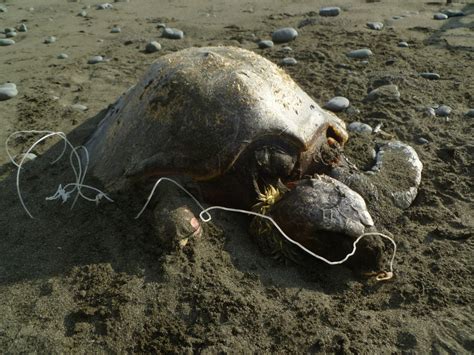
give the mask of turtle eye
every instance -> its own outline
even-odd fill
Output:
[[[340,146],[344,145],[348,138],[347,133],[330,124],[327,128],[326,133],[327,142],[329,146],[339,145]]]

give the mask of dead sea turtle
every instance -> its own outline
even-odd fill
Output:
[[[332,113],[322,109],[279,67],[253,52],[233,47],[189,48],[161,57],[151,65],[141,80],[110,107],[94,133],[86,144],[90,157],[90,170],[109,188],[124,189],[132,182],[142,182],[162,176],[186,176],[197,182],[205,202],[235,207],[252,208],[273,216],[294,239],[311,249],[324,249],[330,257],[338,245],[355,237],[374,225],[362,197],[345,185],[328,176],[321,177],[317,174],[328,174],[336,167],[341,165],[341,149],[348,137],[344,122]],[[286,246],[271,233],[265,233],[266,226],[261,223],[253,223],[260,246],[285,254]],[[322,248],[327,244],[333,247]]]

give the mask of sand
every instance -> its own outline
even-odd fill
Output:
[[[73,210],[57,201],[44,201],[59,185],[73,178],[66,161],[49,165],[60,147],[50,148],[53,142],[40,146],[36,153],[46,153],[25,168],[21,180],[25,202],[36,219],[29,219],[16,196],[16,171],[0,148],[0,349],[1,353],[39,352],[43,353],[140,352],[216,352],[467,353],[474,352],[473,279],[473,119],[463,115],[474,103],[473,70],[474,44],[473,27],[474,5],[456,1],[448,8],[461,9],[468,15],[437,22],[431,17],[447,6],[441,2],[407,1],[202,1],[134,1],[113,3],[115,9],[96,11],[91,1],[4,1],[9,12],[0,14],[1,27],[13,27],[24,21],[30,30],[15,37],[16,45],[0,48],[0,84],[9,81],[16,83],[20,94],[11,100],[0,102],[0,142],[15,130],[45,129],[68,132],[75,145],[83,142],[96,126],[95,116],[135,82],[156,57],[190,46],[233,45],[252,50],[277,63],[288,54],[280,51],[284,44],[265,50],[257,49],[256,40],[269,39],[272,31],[314,16],[316,23],[298,29],[299,37],[289,44],[299,64],[284,69],[321,105],[335,95],[346,96],[359,111],[338,114],[345,122],[360,121],[374,126],[382,122],[384,132],[415,147],[424,165],[421,187],[413,205],[403,212],[383,205],[370,209],[378,228],[394,236],[398,246],[393,280],[380,283],[361,277],[345,266],[331,267],[314,261],[304,265],[285,264],[263,255],[249,236],[246,217],[217,212],[199,240],[191,240],[185,248],[165,248],[155,230],[151,211],[137,221],[133,218],[145,200],[145,190],[130,197],[126,192],[112,194],[116,203],[78,201]],[[364,102],[367,92],[383,80],[395,83],[402,94],[399,101]],[[184,40],[161,39],[156,25],[159,21],[186,31]],[[425,115],[426,107],[445,104],[454,109],[449,119]],[[375,53],[367,63],[345,57],[346,51],[367,47]],[[365,141],[354,135],[346,148],[348,155],[360,160]],[[344,12],[336,18],[322,18],[317,15],[320,6],[339,5]],[[158,40],[164,49],[149,55],[142,51],[149,40]],[[442,80],[425,80],[417,74],[428,71],[439,72]],[[88,66],[87,58],[100,54],[111,61]],[[369,30],[366,21],[384,21],[383,31]],[[25,148],[25,140],[11,141],[16,153]],[[92,5],[86,18],[76,16],[84,5]],[[78,102],[89,108],[81,113],[70,107]],[[44,44],[46,36],[57,36],[56,43]],[[114,24],[121,27],[122,33],[109,33]],[[101,183],[90,176],[86,181],[100,187]],[[401,40],[409,42],[409,48],[396,47]],[[419,137],[427,139],[429,144],[419,144]],[[63,52],[70,58],[56,59]]]

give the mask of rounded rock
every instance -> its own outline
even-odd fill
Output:
[[[0,85],[0,101],[4,101],[10,99],[14,97],[18,94],[18,91],[15,84],[13,83],[7,83]]]
[[[101,56],[93,56],[89,58],[87,63],[90,64],[95,64],[100,63],[104,61],[104,58]]]
[[[401,41],[398,43],[398,47],[404,48],[408,48],[409,46],[409,44],[408,43],[404,41]]]
[[[113,33],[119,33],[121,32],[121,28],[116,26],[114,26],[111,30],[110,32]]]
[[[14,32],[16,31],[15,28],[9,27],[5,27],[7,28],[4,28],[3,32],[6,34],[11,33],[9,32]]]
[[[438,80],[440,79],[440,75],[436,73],[428,72],[422,72],[424,73],[420,73],[420,76],[426,79],[433,80]]]
[[[87,17],[87,12],[84,10],[80,11],[77,15],[77,16],[82,17]]]
[[[15,43],[15,41],[11,39],[0,39],[0,46],[5,46],[14,45]]]
[[[443,117],[447,117],[452,112],[452,108],[446,105],[441,105],[435,110],[436,116]]]
[[[163,29],[167,27],[165,23],[157,23],[156,28],[162,28]]]
[[[167,27],[163,29],[162,36],[163,38],[172,39],[180,39],[184,38],[184,32],[181,30],[175,28],[171,28]]]
[[[286,66],[292,66],[297,64],[297,60],[295,58],[291,57],[286,57],[281,60],[280,64]]]
[[[362,133],[371,134],[373,130],[371,126],[367,124],[360,122],[357,121],[350,123],[347,128],[350,132]]]
[[[443,13],[436,13],[435,15],[434,13],[433,19],[438,20],[444,20],[448,19],[448,15],[447,15]]]
[[[97,11],[98,10],[102,10],[111,9],[113,8],[113,5],[109,3],[103,3],[105,4],[100,4],[96,6]]]
[[[69,56],[65,53],[61,53],[56,57],[59,59],[67,59],[68,57]]]
[[[349,107],[350,105],[350,101],[345,97],[340,96],[336,96],[331,99],[325,104],[324,108],[333,112],[339,112],[343,111]]]
[[[465,16],[465,14],[462,10],[448,9],[442,12],[448,16],[448,17],[452,17]]]
[[[258,42],[258,47],[261,49],[265,49],[273,47],[274,45],[273,41],[269,40],[262,40]]]
[[[275,43],[286,43],[292,41],[298,36],[298,32],[294,28],[290,27],[285,27],[287,28],[281,28],[277,30],[272,33],[272,41]]]
[[[17,36],[17,32],[16,31],[13,31],[6,33],[6,37],[8,38],[15,37]]]
[[[381,98],[387,99],[390,100],[398,100],[400,97],[400,93],[397,86],[393,84],[388,84],[390,85],[383,85],[371,91],[367,96],[365,100],[368,101],[375,101]]]
[[[152,41],[148,43],[147,44],[145,47],[145,52],[148,53],[153,53],[161,50],[161,44],[155,41]]]
[[[348,52],[347,55],[350,58],[361,59],[365,59],[373,55],[373,53],[370,49],[366,48],[362,48],[364,49],[359,49]]]
[[[71,108],[76,111],[84,112],[84,111],[88,110],[88,107],[84,105],[80,104],[76,103],[78,104],[75,104],[71,105]]]
[[[27,26],[25,26],[27,25],[23,23],[18,26],[18,31],[21,32],[27,32],[28,30]]]
[[[474,109],[469,109],[465,114],[466,117],[474,117]]]
[[[369,29],[378,30],[382,30],[384,26],[385,25],[381,22],[369,22],[368,21],[367,26]]]
[[[426,139],[422,137],[419,137],[417,140],[418,143],[422,145],[429,144],[429,141]]]
[[[0,4],[0,13],[4,13],[8,12],[8,10],[6,6],[2,4]]]
[[[55,42],[56,42],[57,38],[54,36],[48,36],[44,41],[45,44],[51,44]]]
[[[339,7],[324,7],[319,10],[319,15],[321,16],[328,17],[332,17],[337,16],[340,14],[341,10]]]

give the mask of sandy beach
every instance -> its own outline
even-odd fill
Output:
[[[261,253],[248,231],[249,221],[246,216],[216,211],[201,238],[190,240],[186,247],[166,248],[155,228],[151,210],[135,220],[148,192],[111,191],[114,203],[78,201],[72,210],[70,201],[47,201],[59,185],[74,178],[66,158],[51,166],[61,149],[58,139],[50,139],[33,150],[38,157],[22,168],[21,185],[26,206],[35,218],[28,217],[17,196],[17,171],[4,148],[0,149],[0,353],[341,353],[406,353],[469,354],[474,352],[473,280],[474,182],[474,119],[471,111],[474,107],[474,5],[468,1],[456,1],[372,0],[328,1],[324,0],[116,1],[110,9],[97,10],[98,3],[88,0],[0,1],[0,40],[15,28],[14,44],[0,46],[0,85],[14,83],[19,94],[0,102],[0,142],[4,142],[11,133],[22,130],[64,131],[74,145],[83,144],[98,125],[99,113],[135,84],[155,59],[188,47],[233,46],[250,50],[281,66],[321,107],[335,95],[349,98],[350,108],[336,114],[347,124],[360,121],[374,128],[380,125],[388,138],[412,145],[424,166],[417,197],[408,209],[397,209],[383,203],[368,206],[377,228],[395,238],[398,248],[394,265],[395,278],[383,283],[363,277],[344,265],[331,267],[315,260],[302,265],[275,260]],[[260,50],[258,41],[271,39],[272,31],[291,26],[299,32],[295,40]],[[351,134],[345,150],[348,157],[363,162],[362,151],[375,135]],[[8,143],[13,155],[24,153],[33,140],[19,136]],[[395,86],[399,95],[387,95],[373,100],[367,98],[371,91],[385,85]],[[184,31],[183,39],[168,39],[161,36],[163,24]],[[363,60],[347,57],[348,51],[369,48],[373,54]],[[341,8],[338,16],[321,16],[318,10],[331,5]],[[435,20],[434,14],[459,11],[464,15]],[[150,41],[160,42],[161,49],[149,54],[145,49]],[[90,174],[85,181],[103,189],[101,182]],[[294,58],[297,64],[285,66],[280,63],[286,57]],[[381,30],[370,29],[367,22],[382,22]],[[102,63],[88,64],[92,56],[102,56]],[[437,74],[434,81],[420,73]],[[439,110],[445,104],[451,110],[445,114]]]

